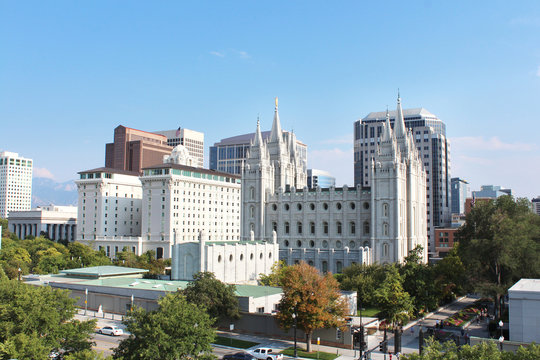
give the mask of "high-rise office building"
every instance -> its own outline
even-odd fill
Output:
[[[465,214],[465,201],[470,195],[470,188],[468,182],[458,177],[454,178],[451,178],[451,194],[452,214]]]
[[[219,142],[210,147],[210,154],[209,169],[216,170],[238,175],[242,173],[242,166],[247,156],[247,151],[250,147],[250,143],[255,137],[255,133],[249,133],[223,139]],[[296,148],[295,147],[296,155],[301,161],[306,172],[307,168],[307,145],[297,139],[295,140]],[[268,141],[271,131],[265,131],[261,133],[263,141]],[[294,134],[287,131],[282,132],[287,139],[291,138]]]
[[[475,198],[489,198],[493,199],[506,195],[512,195],[512,193],[511,189],[507,189],[500,187],[502,186],[488,185],[482,185],[481,190],[472,192]]]
[[[18,211],[31,209],[32,178],[33,160],[22,157],[16,153],[4,151],[0,153],[0,217],[4,219],[8,217],[10,211],[14,210]]]
[[[315,169],[307,169],[307,184],[308,188],[313,189],[318,187],[323,188],[329,188],[335,185],[335,178],[329,172],[321,170]]]
[[[532,204],[532,208],[533,212],[539,215],[540,215],[540,196],[536,197],[538,198],[533,198],[531,201]]]
[[[415,108],[413,109],[404,109],[403,114],[405,126],[412,135],[427,175],[427,204],[429,251],[433,255],[435,251],[434,227],[447,226],[451,223],[451,195],[450,172],[450,145],[446,135],[445,124],[435,115],[423,108]],[[382,135],[386,111],[369,113],[366,117],[354,123],[354,171],[355,185],[360,185],[364,188],[370,188],[372,179],[371,168],[371,163],[376,154]],[[389,111],[391,127],[394,128],[397,111]]]
[[[114,142],[106,144],[105,168],[114,169],[140,173],[142,172],[142,168],[162,163],[163,157],[169,155],[172,150],[171,146],[167,145],[167,138],[166,136],[153,133],[130,128],[121,125],[114,129]]]
[[[166,136],[167,140],[167,145],[174,147],[181,145],[185,146],[189,152],[190,156],[195,159],[195,163],[193,166],[202,168],[204,165],[204,133],[179,127],[178,129],[174,130],[155,131],[154,133]]]

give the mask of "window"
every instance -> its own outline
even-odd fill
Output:
[[[284,226],[284,230],[285,234],[289,234],[290,230],[289,222],[285,222]]]
[[[323,222],[323,233],[326,235],[328,235],[328,224],[327,222]]]
[[[383,226],[383,234],[384,236],[388,236],[389,232],[389,228],[388,223],[384,223]]]
[[[363,231],[364,235],[369,235],[370,233],[370,225],[368,221],[365,221],[363,225]]]
[[[388,257],[389,251],[389,244],[387,243],[383,243],[383,257]]]
[[[328,271],[328,265],[327,261],[323,261],[322,264],[322,271],[323,273],[327,273]]]
[[[385,203],[383,205],[383,215],[384,217],[388,217],[388,205],[389,204]]]
[[[337,261],[336,264],[336,271],[337,273],[341,273],[343,269],[343,265],[341,261]]]
[[[302,224],[301,222],[297,222],[297,234],[302,234]]]
[[[275,230],[277,234],[277,222],[272,222],[272,228],[274,232]]]
[[[351,224],[349,226],[350,230],[350,234],[353,235],[354,235],[356,231],[355,226],[355,222],[353,221],[349,223]]]
[[[311,235],[315,234],[315,224],[314,222],[310,222],[310,234],[313,234]]]
[[[342,233],[342,223],[338,221],[336,224],[336,231],[338,235],[341,235]]]

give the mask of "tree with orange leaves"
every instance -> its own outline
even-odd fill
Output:
[[[291,266],[285,267],[281,279],[281,285],[283,292],[283,296],[280,302],[277,318],[283,328],[290,329],[293,325],[296,317],[297,328],[303,330],[306,335],[307,351],[311,352],[312,333],[316,330],[322,328],[343,327],[346,322],[344,317],[347,313],[347,301],[341,295],[338,282],[330,273],[321,275],[317,269],[304,262]]]

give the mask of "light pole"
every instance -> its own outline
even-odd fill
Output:
[[[18,281],[21,281],[21,273],[22,271],[20,267],[18,269]]]
[[[132,293],[131,298],[131,306],[130,311],[133,311],[134,300],[134,296]]]
[[[296,313],[293,313],[292,315],[293,319],[294,335],[294,357],[297,358],[297,331],[296,333],[297,327],[297,317]]]
[[[89,289],[85,288],[85,312],[84,314],[86,317],[87,313],[87,302],[88,294],[88,290]]]
[[[500,320],[498,324],[500,329],[500,335],[499,339],[500,349],[502,352],[503,348],[503,343],[504,339],[503,332],[503,326],[504,324],[502,320]]]

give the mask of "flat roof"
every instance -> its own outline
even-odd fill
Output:
[[[528,279],[522,278],[524,279],[521,279],[511,287],[508,291],[518,291],[525,292],[540,293],[540,279]]]
[[[190,166],[171,163],[166,163],[145,167],[144,166],[143,170],[162,169],[171,169],[169,168],[175,169],[201,173],[215,175],[220,176],[237,179],[241,179],[241,176],[233,174],[218,171],[204,168],[200,167],[194,167]],[[149,175],[144,175],[147,176]]]
[[[97,168],[78,172],[78,174],[93,173],[99,172],[100,173],[104,172],[107,173],[121,174],[124,175],[139,176],[139,172],[128,171],[120,169],[111,168],[105,167],[99,167],[101,168]]]
[[[132,275],[141,274],[149,271],[145,269],[134,268],[115,266],[94,266],[96,267],[76,268],[78,269],[61,270],[60,273],[68,276],[91,277],[96,278],[100,277],[115,276]]]

